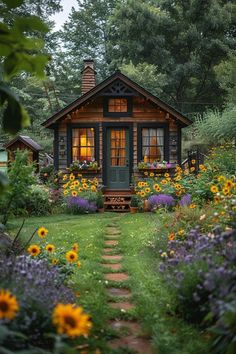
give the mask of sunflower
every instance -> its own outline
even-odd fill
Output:
[[[168,183],[166,179],[162,179],[160,183],[163,185],[166,185]]]
[[[75,179],[75,177],[73,173],[71,173],[69,177],[70,181],[74,181]]]
[[[174,186],[176,190],[180,190],[182,188],[180,184],[176,183],[175,185],[174,183]]]
[[[72,184],[69,188],[72,190],[76,189],[75,188],[75,185]]]
[[[169,240],[172,241],[173,241],[175,237],[174,232],[171,232],[168,237]]]
[[[87,336],[89,333],[92,326],[91,320],[89,315],[84,313],[82,307],[78,307],[71,304],[64,304],[58,303],[53,311],[52,320],[53,324],[57,327],[58,334],[65,334],[70,337]]]
[[[231,188],[232,188],[234,184],[233,183],[231,180],[227,180],[225,184],[226,187]]]
[[[157,184],[155,184],[154,187],[155,191],[157,192],[161,191],[161,187]]]
[[[55,251],[55,246],[53,244],[50,244],[46,245],[45,249],[49,252],[51,253]]]
[[[189,205],[190,210],[191,209],[195,209],[196,208],[196,204],[192,203]]]
[[[139,181],[138,183],[138,187],[140,188],[144,185],[141,184],[144,182]]]
[[[66,258],[69,263],[73,263],[73,262],[77,261],[78,257],[78,255],[75,251],[71,250],[73,251],[68,251],[66,254]]]
[[[215,204],[219,204],[219,203],[221,199],[219,196],[215,196],[214,199]]]
[[[78,192],[74,190],[71,192],[71,194],[74,198],[75,197],[78,195]]]
[[[146,190],[145,191],[147,194],[150,193],[150,188],[148,187],[144,189]]]
[[[92,185],[90,188],[90,189],[92,192],[96,192],[97,188],[96,190],[96,186]]]
[[[150,174],[150,177],[154,177],[154,173],[152,171]]]
[[[69,193],[68,190],[64,190],[63,193],[65,195],[67,195]]]
[[[87,179],[86,178],[82,178],[81,181],[82,183],[86,183],[87,181]]]
[[[79,260],[77,263],[77,267],[80,268],[81,266],[81,262]]]
[[[148,172],[146,170],[144,173],[145,176],[148,176]]]
[[[63,186],[64,189],[68,187],[68,183],[65,183]]]
[[[83,190],[83,188],[81,187],[77,190],[80,192],[84,191]]]
[[[87,183],[83,183],[83,188],[85,189],[89,188],[88,187]]]
[[[19,306],[17,301],[16,298],[8,290],[0,289],[0,319],[8,319],[10,320],[14,318],[19,310]]]
[[[164,176],[165,178],[169,178],[170,176],[170,174],[169,173],[165,173]]]
[[[206,170],[206,168],[202,163],[201,165],[200,163],[199,168],[201,171]]]
[[[230,189],[228,187],[224,187],[223,190],[222,190],[224,195],[228,195],[230,193]]]
[[[140,193],[141,197],[145,197],[146,195],[145,191],[142,190]]]
[[[55,258],[52,260],[52,264],[55,265],[57,265],[59,262],[59,260]]]
[[[192,159],[191,162],[192,165],[195,165],[196,164],[196,160],[194,159]]]
[[[78,243],[74,243],[72,247],[72,249],[74,252],[78,252],[79,248],[79,247]]]
[[[79,186],[80,182],[77,180],[74,181],[74,186]]]
[[[63,181],[66,181],[67,179],[67,175],[65,173],[63,176]]]
[[[77,175],[79,178],[82,177],[82,174],[78,173],[80,174]]]
[[[217,181],[220,182],[225,182],[226,178],[225,176],[221,175],[219,177],[218,175]]]
[[[185,231],[182,229],[181,229],[178,231],[178,235],[181,236],[183,235]]]
[[[37,232],[39,237],[41,238],[45,238],[47,236],[48,232],[48,230],[44,227],[40,227]]]
[[[191,167],[190,168],[190,172],[194,172],[195,171],[195,167],[193,166]]]
[[[218,191],[219,191],[217,186],[213,185],[212,185],[210,189],[212,193],[218,193]]]
[[[39,246],[35,244],[31,245],[30,245],[27,250],[28,252],[28,254],[29,252],[31,256],[37,256],[39,255],[41,251]]]

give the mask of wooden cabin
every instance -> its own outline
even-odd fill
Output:
[[[16,150],[24,150],[28,151],[29,157],[29,161],[30,163],[34,162],[36,165],[36,170],[38,173],[39,169],[39,153],[42,149],[41,146],[28,136],[18,135],[7,143],[3,144],[8,153],[8,162],[14,161],[15,157],[15,154]]]
[[[92,60],[85,60],[85,66],[82,72],[82,96],[55,114],[42,124],[45,128],[54,129],[54,163],[57,170],[66,170],[73,161],[85,161],[97,160],[99,168],[97,171],[87,170],[83,173],[96,175],[108,191],[129,191],[133,175],[142,175],[143,169],[138,170],[138,163],[143,160],[144,164],[151,164],[155,161],[166,161],[174,165],[181,162],[181,129],[192,123],[188,118],[118,71],[96,86],[94,64]]]

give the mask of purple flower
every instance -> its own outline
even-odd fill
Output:
[[[187,194],[183,196],[179,202],[179,204],[181,207],[186,206],[191,204],[191,195],[189,194]]]
[[[67,200],[67,206],[69,211],[76,214],[77,213],[84,213],[95,212],[97,208],[95,203],[89,201],[80,197],[76,196],[77,197],[69,197]]]
[[[148,202],[148,207],[152,210],[159,206],[164,206],[169,207],[174,206],[175,202],[174,203],[174,198],[170,195],[162,194],[158,194],[160,195],[153,195],[149,197]]]

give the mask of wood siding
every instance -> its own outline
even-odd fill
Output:
[[[137,96],[133,96],[133,109],[132,116],[126,117],[104,117],[103,110],[103,97],[101,96],[91,101],[79,109],[76,109],[65,117],[63,120],[58,123],[58,166],[59,170],[65,170],[69,163],[67,160],[67,154],[66,150],[68,145],[67,136],[67,126],[71,124],[90,124],[98,123],[99,137],[99,165],[102,167],[104,154],[103,147],[103,123],[133,123],[133,158],[134,170],[137,166],[138,160],[138,125],[142,123],[163,123],[167,125],[169,129],[168,145],[169,149],[169,162],[174,163],[180,162],[180,154],[181,142],[180,127],[173,116],[151,103],[147,99]],[[101,170],[97,177],[102,178],[102,168]]]

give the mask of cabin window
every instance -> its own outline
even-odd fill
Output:
[[[164,159],[164,129],[162,128],[142,128],[142,160],[147,163],[151,163],[155,161],[163,161]]]
[[[128,110],[128,100],[125,98],[110,98],[108,102],[108,110],[110,113],[119,112],[127,112]]]
[[[94,128],[76,128],[72,129],[72,161],[90,161],[94,159],[95,159],[95,133]]]
[[[109,117],[119,117],[123,116],[123,117],[132,115],[132,97],[105,97],[104,100],[104,116]]]

